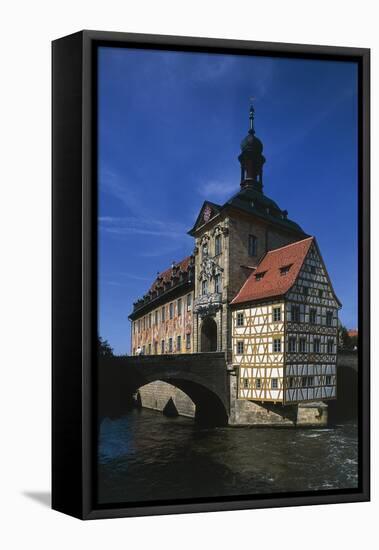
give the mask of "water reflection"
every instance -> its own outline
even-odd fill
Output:
[[[339,425],[331,429],[214,428],[200,428],[191,420],[181,417],[170,419],[157,412],[144,409],[140,411],[135,410],[116,420],[105,419],[101,424],[99,443],[99,502],[103,503],[253,494],[321,489],[354,488],[358,483],[357,440],[357,429],[354,423]]]

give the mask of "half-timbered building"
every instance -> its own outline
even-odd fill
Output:
[[[334,291],[315,238],[311,237],[266,253],[255,269],[251,269],[250,275],[235,298],[231,301],[232,315],[233,363],[239,371],[238,398],[250,400],[288,404],[309,401],[332,399],[336,397],[336,371],[338,310],[341,305]]]

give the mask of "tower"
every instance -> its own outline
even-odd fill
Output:
[[[253,105],[251,105],[249,115],[249,129],[248,134],[241,143],[241,152],[238,159],[241,165],[241,179],[240,183],[241,189],[253,189],[262,192],[263,190],[263,166],[266,160],[262,153],[263,149],[263,143],[255,136],[254,121],[254,117],[255,113]]]

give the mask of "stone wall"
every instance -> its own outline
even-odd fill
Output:
[[[248,400],[241,400],[237,399],[237,377],[231,374],[230,379],[230,393],[231,397],[229,423],[230,426],[246,425],[288,427],[306,427],[315,426],[326,427],[328,420],[328,405],[322,402],[316,402],[283,406],[280,404],[262,403],[258,403]]]
[[[163,412],[170,416],[174,416],[179,415],[194,418],[195,416],[195,406],[193,402],[184,392],[168,383],[161,381],[155,381],[138,389],[137,400],[138,406]]]

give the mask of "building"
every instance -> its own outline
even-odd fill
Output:
[[[316,240],[305,233],[302,228],[288,217],[288,212],[263,193],[263,169],[265,162],[262,143],[254,133],[254,107],[250,107],[248,134],[241,143],[240,162],[240,187],[237,193],[222,205],[205,200],[189,233],[194,239],[194,253],[157,276],[148,292],[135,303],[130,318],[132,322],[132,353],[154,354],[224,352],[227,365],[238,373],[236,390],[231,389],[231,402],[235,399],[248,402],[270,403],[283,405],[336,398],[336,337],[339,302],[334,292]]]

